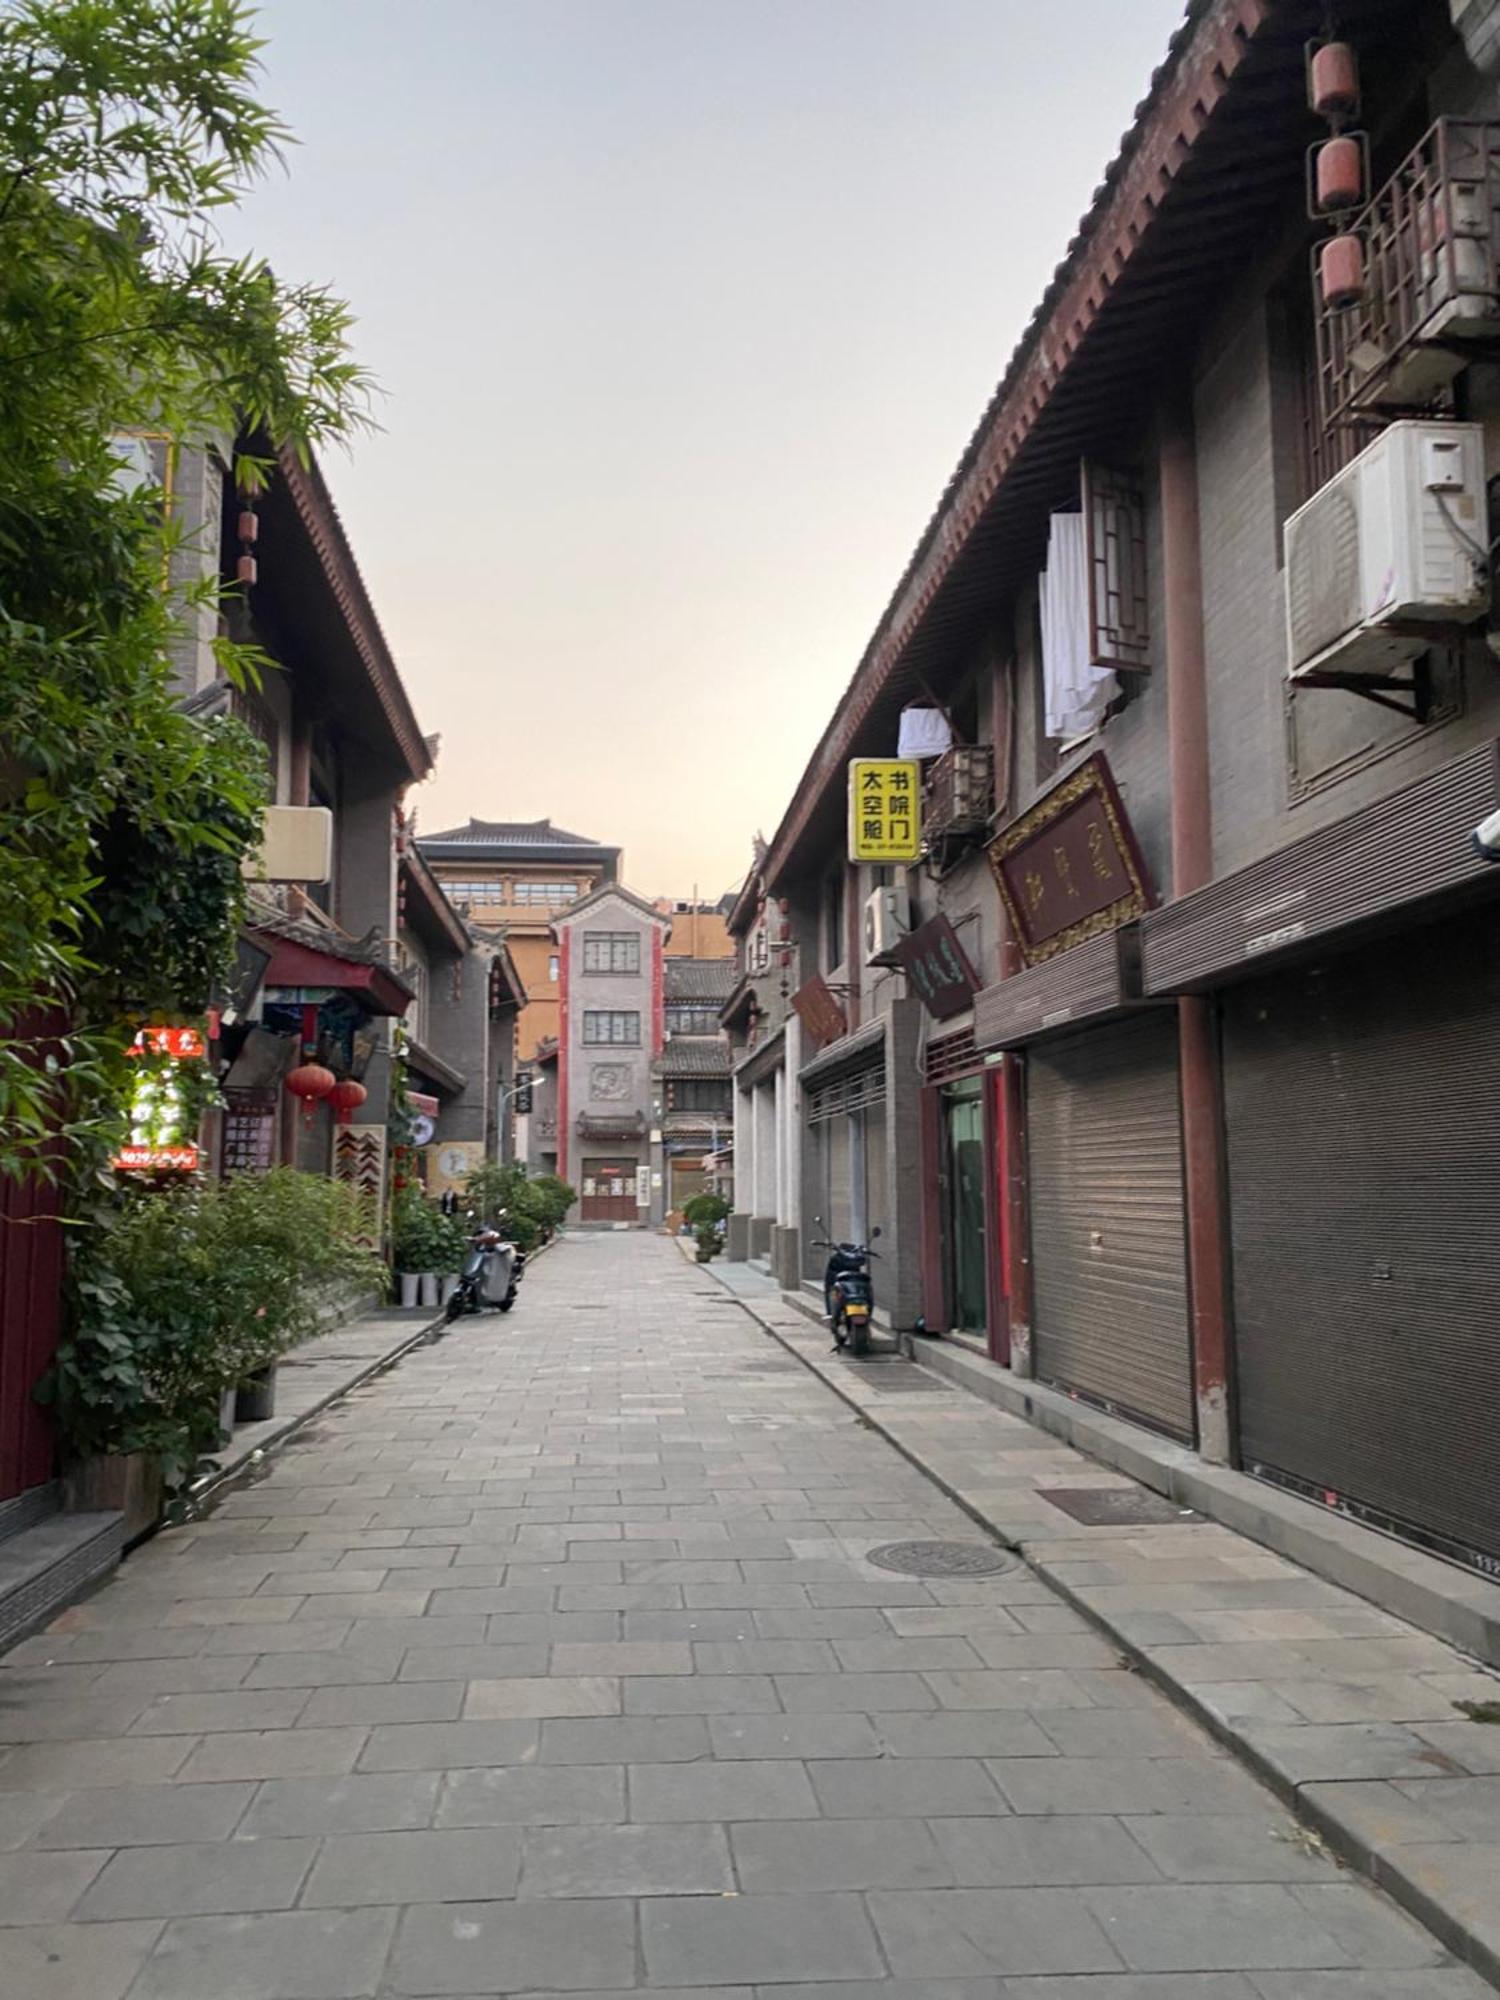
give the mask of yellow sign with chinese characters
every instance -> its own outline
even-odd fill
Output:
[[[849,859],[854,862],[911,863],[920,859],[921,823],[920,765],[916,759],[856,759],[850,761],[848,783],[849,815]]]

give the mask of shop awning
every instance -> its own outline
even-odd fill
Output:
[[[300,996],[304,991],[337,991],[358,995],[370,1013],[400,1018],[405,1013],[413,995],[391,969],[371,959],[352,959],[271,933],[254,934],[272,951],[262,990],[268,999]]]

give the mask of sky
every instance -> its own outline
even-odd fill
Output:
[[[442,737],[437,774],[410,796],[423,830],[479,819],[542,818],[624,848],[624,879],[643,894],[716,897],[744,877],[757,829],[771,836],[957,460],[1183,13],[1180,0],[622,0],[263,0],[264,93],[300,142],[230,225],[234,246],[264,253],[285,279],[326,282],[354,305],[356,353],[379,379],[378,430],[324,466],[423,729]]]

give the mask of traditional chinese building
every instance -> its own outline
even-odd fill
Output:
[[[1489,1411],[1500,1397],[1500,1248],[1488,1192],[1500,1136],[1500,880],[1470,836],[1499,803],[1500,645],[1489,570],[1500,402],[1490,345],[1500,326],[1500,111],[1493,8],[1476,0],[1348,0],[1329,59],[1327,10],[1298,0],[1195,0],[969,443],[733,917],[743,979],[725,1013],[741,1043],[732,1255],[780,1241],[783,1284],[817,1283],[813,1234],[884,1228],[874,1290],[885,1321],[947,1335],[936,1357],[958,1372],[984,1356],[996,1397],[1075,1430],[1094,1408],[1134,1428],[1146,1466],[1160,1437],[1492,1572],[1500,1557],[1500,1490]],[[922,860],[850,860],[850,762],[895,758],[920,741]],[[749,1027],[781,964],[798,1024]]]

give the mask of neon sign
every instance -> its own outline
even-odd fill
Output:
[[[200,1163],[200,1150],[192,1136],[197,1126],[196,1093],[191,1104],[177,1072],[179,1063],[205,1059],[208,1048],[200,1030],[153,1023],[141,1029],[126,1054],[142,1064],[133,1082],[129,1111],[129,1139],[113,1157],[111,1164],[119,1172],[194,1172]]]

